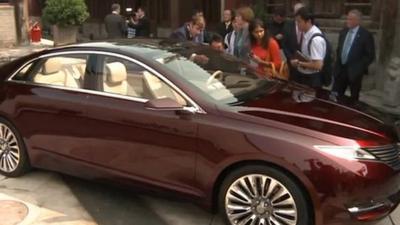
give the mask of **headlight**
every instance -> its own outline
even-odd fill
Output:
[[[349,160],[372,160],[376,159],[376,157],[366,151],[361,149],[357,146],[325,146],[317,145],[313,147],[317,149],[320,151],[334,156],[337,157]]]

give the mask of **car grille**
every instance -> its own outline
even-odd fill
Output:
[[[388,165],[395,170],[400,170],[400,149],[399,145],[386,145],[388,146],[370,147],[365,149],[373,155],[379,160],[383,162]]]

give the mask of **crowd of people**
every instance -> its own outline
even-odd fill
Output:
[[[333,51],[331,45],[325,35],[318,26],[313,15],[302,2],[293,5],[294,20],[289,20],[286,16],[286,11],[282,8],[276,8],[270,20],[264,21],[255,17],[253,10],[249,7],[244,7],[234,10],[227,9],[223,13],[223,21],[217,25],[215,30],[211,31],[206,26],[206,20],[202,11],[195,10],[190,20],[171,33],[170,38],[182,42],[192,42],[209,45],[216,50],[233,55],[254,65],[261,75],[272,76],[286,66],[289,71],[289,79],[319,90],[323,86],[332,86],[332,92],[338,97],[343,97],[347,88],[350,88],[352,100],[358,100],[363,76],[367,73],[368,68],[375,58],[375,48],[372,34],[361,26],[362,14],[359,10],[354,9],[348,12],[346,26],[340,33],[339,42],[336,53],[336,62],[332,56]],[[119,16],[120,8],[118,4],[113,4],[112,13],[106,17],[105,22],[109,38],[121,38],[128,34],[127,29],[135,29],[135,34],[130,36],[149,37],[149,22],[143,9],[139,8],[127,22]]]

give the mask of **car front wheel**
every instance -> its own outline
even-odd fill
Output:
[[[265,166],[245,166],[229,174],[222,184],[219,199],[219,209],[228,224],[234,225],[238,224],[249,225],[308,225],[312,224],[308,207],[304,195],[298,186],[289,176],[277,169]]]
[[[30,167],[28,156],[25,150],[23,142],[21,138],[14,127],[7,121],[0,118],[0,174],[10,177],[16,177],[21,175],[28,171]]]

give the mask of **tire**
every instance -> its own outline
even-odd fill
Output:
[[[17,131],[11,123],[4,119],[0,118],[0,174],[9,177],[17,177],[22,175],[29,171],[31,168],[28,155],[25,146],[21,137]]]
[[[226,177],[221,186],[218,198],[218,206],[219,212],[225,220],[227,224],[232,225],[242,224],[247,225],[309,225],[314,223],[304,194],[299,186],[289,176],[277,169],[271,167],[258,165],[246,166],[233,171]],[[249,187],[257,187],[256,189]]]

